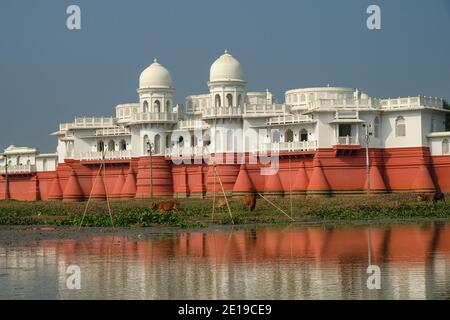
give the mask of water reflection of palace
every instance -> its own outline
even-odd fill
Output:
[[[2,265],[41,270],[36,255],[51,255],[49,273],[54,272],[53,281],[58,288],[55,297],[66,298],[116,298],[120,297],[156,299],[189,298],[221,299],[238,298],[248,299],[269,298],[299,299],[324,298],[450,298],[450,225],[433,224],[425,227],[407,226],[365,229],[361,228],[305,228],[289,227],[285,229],[262,228],[224,232],[186,232],[146,239],[117,236],[96,236],[80,241],[47,240],[40,242],[37,248],[0,248],[0,256],[5,257],[4,251],[10,251]],[[366,269],[369,263],[369,247],[371,263],[380,265],[382,273],[382,291],[369,291],[366,287]],[[67,290],[65,284],[65,268],[71,264],[80,265],[82,272],[82,291]],[[13,281],[34,281],[20,277],[19,272],[13,272],[16,278],[7,277]],[[6,281],[0,277],[0,283]]]

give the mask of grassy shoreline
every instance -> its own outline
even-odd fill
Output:
[[[450,219],[450,204],[417,201],[415,194],[387,194],[385,195],[373,195],[368,197],[363,195],[325,198],[309,198],[298,196],[292,198],[292,218],[299,223],[345,222],[366,221],[374,222],[387,220],[442,219]],[[216,209],[213,221],[212,216],[212,199],[179,199],[182,209],[181,213],[173,212],[160,213],[150,209],[150,200],[113,201],[111,205],[115,227],[137,228],[142,227],[157,227],[202,228],[214,225],[231,225],[232,221],[226,209]],[[86,203],[34,202],[0,201],[0,225],[43,225],[66,226],[71,227],[80,225]],[[254,224],[284,224],[292,222],[289,218],[262,198],[258,199],[255,211],[250,213],[245,207],[242,197],[229,198],[234,223],[239,225]],[[111,223],[106,203],[102,202],[95,202],[90,204],[89,209],[83,221],[83,226],[90,227],[110,227]],[[278,207],[290,215],[290,197],[269,199]]]

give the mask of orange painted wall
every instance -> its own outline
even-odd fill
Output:
[[[217,164],[216,169],[225,190],[231,192],[241,169],[246,170],[253,187],[259,192],[270,189],[270,183],[277,183],[286,194],[292,187],[303,162],[308,182],[312,179],[314,170],[319,170],[333,193],[348,192],[363,192],[366,184],[365,149],[355,150],[348,154],[337,154],[335,149],[320,149],[314,153],[302,153],[280,154],[278,178],[261,175],[261,164],[248,164],[241,168],[240,164]],[[377,173],[388,191],[413,191],[421,188],[416,183],[430,182],[433,189],[439,189],[445,192],[450,192],[450,156],[431,156],[427,148],[396,148],[392,149],[370,149],[371,166],[377,166]],[[81,191],[78,201],[88,198],[95,178],[99,170],[100,162],[96,161],[83,162],[72,160],[58,165],[57,172],[42,172],[25,175],[10,175],[10,197],[19,200],[47,200],[52,182],[58,177],[62,191],[66,190],[70,175],[74,175]],[[153,157],[153,196],[200,196],[214,191],[214,174],[213,167],[206,164],[188,164],[174,165],[169,159],[162,157]],[[136,179],[136,198],[148,198],[150,194],[150,162],[148,157],[119,161],[107,161],[104,179],[108,193],[112,193],[116,185],[119,175],[127,176],[131,167]],[[0,199],[5,199],[5,177],[0,175]],[[221,192],[219,179],[216,177],[216,190]]]

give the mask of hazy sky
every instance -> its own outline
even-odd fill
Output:
[[[171,73],[175,87],[175,102],[183,103],[186,95],[206,92],[210,65],[227,48],[243,65],[248,91],[270,89],[280,101],[284,101],[283,91],[294,88],[325,85],[358,87],[373,97],[395,97],[422,94],[450,99],[450,0],[413,1],[409,0],[381,1],[376,0],[308,1],[248,1],[238,0],[122,1],[0,0],[0,148],[6,148],[9,144],[35,146],[44,151],[56,151],[56,138],[48,134],[57,130],[59,122],[71,122],[75,116],[112,116],[115,104],[138,101],[136,90],[140,72],[152,62],[155,56]],[[82,30],[70,32],[66,27],[66,8],[74,3],[81,7]],[[366,28],[366,9],[371,3],[381,6],[382,30],[371,31]]]

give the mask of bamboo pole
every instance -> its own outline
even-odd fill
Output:
[[[270,204],[287,216],[290,220],[295,222],[295,219],[294,219],[283,210],[268,199],[264,197],[261,193],[258,192],[258,196],[259,195]]]
[[[92,196],[93,191],[97,182],[99,175],[100,175],[106,171],[105,159],[104,158],[104,152],[102,155],[102,161],[100,165],[100,167],[94,180],[89,197],[84,210],[81,222],[80,221],[79,231],[81,228],[88,209]],[[108,193],[106,184],[103,178],[103,185],[105,189],[106,196],[106,200],[111,224],[114,229],[115,227],[112,215],[112,211],[110,206]],[[103,177],[104,179],[104,175],[102,175]]]
[[[221,188],[225,199],[226,203],[229,213],[232,223],[233,225],[234,223],[234,222],[231,211],[228,201],[225,191],[223,187],[222,182],[220,177],[221,176],[217,174]]]
[[[216,202],[216,173],[215,166],[215,162],[214,160],[213,169],[214,181],[213,198],[212,218],[212,222],[214,222],[214,218]]]
[[[110,205],[108,193],[107,186],[105,181],[106,171],[106,165],[104,159],[104,157],[102,157],[103,159],[102,166],[103,164],[103,184],[105,189],[106,199],[108,210],[110,218],[110,223],[111,221],[112,228],[115,228],[113,219],[112,215],[112,211]]]
[[[293,212],[293,207],[292,190],[292,181],[291,166],[291,162],[290,155],[288,159],[289,169],[289,182],[290,200],[290,211],[291,217]]]
[[[93,183],[88,200],[85,207],[82,218],[80,223],[79,230],[81,229],[82,225],[90,203],[93,191],[97,182],[97,179],[100,173],[102,168],[102,164],[101,164],[96,176]]]
[[[215,209],[216,203],[216,162],[215,160],[217,148],[216,147],[217,138],[216,135],[216,126],[217,120],[218,119],[214,118],[214,150],[213,169],[214,180],[213,199],[212,218],[212,222],[214,222]],[[212,136],[211,134],[210,137]],[[210,155],[211,157],[211,152]]]

